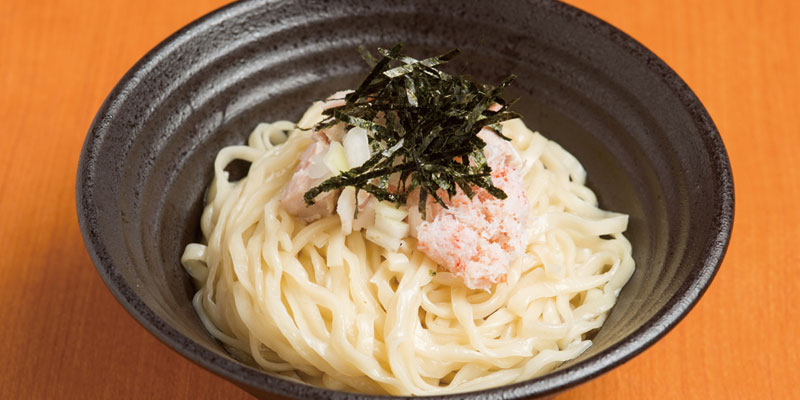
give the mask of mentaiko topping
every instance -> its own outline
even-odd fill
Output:
[[[513,75],[496,88],[481,85],[465,77],[449,75],[435,68],[457,54],[455,50],[441,56],[420,61],[400,54],[400,45],[390,50],[378,50],[385,56],[378,62],[362,49],[363,56],[374,69],[356,90],[336,93],[322,104],[326,118],[315,126],[311,143],[301,156],[298,166],[282,197],[282,205],[291,214],[309,222],[336,213],[340,218],[343,234],[365,229],[365,238],[393,252],[398,251],[407,236],[416,237],[416,246],[439,265],[462,279],[468,288],[489,290],[493,284],[505,281],[510,263],[524,252],[529,203],[522,183],[519,156],[502,132],[502,122],[517,115],[507,110],[509,104],[498,95],[512,81]]]

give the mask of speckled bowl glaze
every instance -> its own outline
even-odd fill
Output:
[[[197,239],[204,192],[212,177],[212,161],[223,146],[242,143],[258,122],[298,118],[312,101],[356,84],[367,69],[355,51],[358,44],[371,48],[405,42],[408,53],[422,57],[458,48],[464,52],[449,68],[495,84],[511,72],[520,76],[508,95],[521,98],[517,107],[530,127],[557,141],[580,159],[588,171],[588,185],[598,194],[602,207],[631,215],[628,233],[637,269],[589,351],[542,377],[507,386],[439,398],[508,399],[551,395],[604,373],[644,350],[676,325],[696,303],[715,275],[727,246],[733,219],[733,182],[726,151],[711,118],[693,92],[662,60],[624,33],[583,11],[555,1],[341,1],[254,1],[237,2],[208,15],[177,32],[146,55],[119,82],[100,109],[85,140],[77,176],[77,210],[85,243],[102,278],[119,301],[145,328],[180,354],[260,397],[278,396],[321,399],[365,399],[374,397],[322,389],[275,377],[234,360],[205,330],[189,302],[194,290],[179,261],[184,245]]]

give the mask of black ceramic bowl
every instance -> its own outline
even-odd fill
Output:
[[[332,391],[279,379],[234,360],[205,330],[189,302],[194,290],[179,261],[184,246],[197,238],[204,191],[211,179],[214,156],[224,146],[241,143],[258,122],[298,118],[311,101],[356,84],[366,69],[355,50],[359,44],[371,48],[404,42],[410,54],[427,57],[457,47],[464,53],[451,68],[494,84],[513,71],[519,77],[509,94],[521,97],[518,109],[530,127],[557,141],[580,159],[588,172],[588,181],[604,208],[627,213],[636,270],[589,351],[545,376],[518,384],[455,396],[467,398],[516,398],[552,394],[594,377],[632,358],[665,334],[692,308],[709,284],[719,266],[729,239],[733,214],[733,187],[728,157],[713,122],[696,96],[664,62],[630,37],[593,16],[565,4],[551,1],[457,1],[337,1],[244,1],[222,8],[177,32],[144,57],[119,82],[100,109],[86,138],[77,175],[77,209],[85,243],[102,278],[121,303],[145,328],[182,355],[259,396],[274,394],[303,398],[367,398],[359,395]]]

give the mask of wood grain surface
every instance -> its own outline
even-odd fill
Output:
[[[61,0],[0,0],[0,249],[0,399],[59,398],[250,398],[246,393],[179,356],[140,327],[112,297],[92,265],[79,233],[74,200],[75,175],[80,149],[93,116],[118,79],[153,46],[184,25],[223,4],[220,0],[127,1]],[[719,0],[576,0],[572,3],[619,27],[659,55],[689,84],[706,106],[722,134],[732,162],[736,189],[736,216],[732,242],[719,274],[699,304],[671,333],[641,355],[597,379],[560,395],[559,399],[599,398],[664,399],[797,399],[800,357],[793,344],[800,329],[800,281],[796,276],[800,262],[800,190],[797,167],[800,132],[800,6],[794,1]]]

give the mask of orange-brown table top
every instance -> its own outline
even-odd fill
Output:
[[[180,27],[223,4],[224,0],[123,1],[65,0],[20,1],[0,0],[0,344],[0,398],[249,398],[243,391],[177,355],[138,325],[116,301],[98,276],[84,247],[77,223],[74,198],[75,176],[80,149],[93,116],[112,87],[143,54]],[[796,391],[791,385],[800,378],[800,354],[793,345],[800,328],[800,280],[797,276],[800,259],[800,176],[797,165],[800,142],[800,3],[791,1],[723,0],[575,0],[571,2],[617,26],[658,54],[692,87],[715,120],[731,157],[736,187],[736,214],[733,238],[722,268],[700,303],[670,334],[635,359],[595,380],[560,395],[559,399],[592,398],[704,399],[791,398]]]

